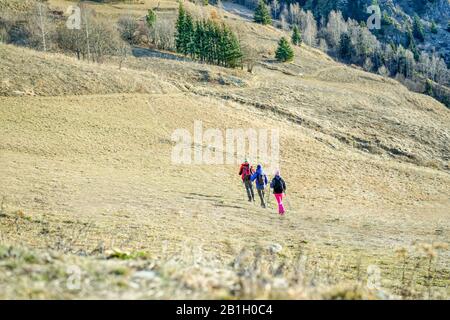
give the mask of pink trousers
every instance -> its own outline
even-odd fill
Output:
[[[280,215],[284,215],[285,211],[284,207],[282,202],[283,194],[274,194],[276,200],[278,205],[278,211]]]

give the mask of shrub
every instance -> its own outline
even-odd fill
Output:
[[[131,16],[123,16],[121,17],[120,17],[117,23],[119,32],[122,39],[127,42],[131,44],[137,44],[139,41],[139,23]]]

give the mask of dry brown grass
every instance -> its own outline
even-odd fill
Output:
[[[101,94],[118,93],[129,93],[133,92],[142,93],[156,93],[177,92],[176,88],[171,84],[158,80],[157,76],[151,72],[140,72],[139,70],[119,69],[118,65],[104,65],[89,63],[59,54],[47,54],[13,46],[0,44],[0,59],[2,63],[0,67],[0,96],[9,96],[37,95],[44,96]]]
[[[322,271],[315,281],[330,285],[358,279],[364,284],[368,264],[375,264],[381,267],[386,287],[396,293],[397,265],[393,247],[410,247],[414,241],[428,242],[432,239],[443,242],[448,241],[447,202],[445,197],[449,177],[435,169],[427,169],[366,154],[343,144],[336,151],[315,139],[308,130],[282,120],[268,120],[261,111],[230,102],[222,104],[212,99],[185,94],[180,95],[128,95],[40,98],[1,98],[2,140],[1,174],[3,178],[1,193],[6,196],[4,209],[8,216],[0,219],[3,241],[28,247],[91,255],[100,246],[106,249],[118,248],[132,252],[143,251],[158,257],[165,242],[170,253],[186,241],[203,249],[206,259],[217,261],[216,268],[236,257],[241,248],[249,247],[250,252],[261,246],[279,242],[290,266],[301,251],[300,244],[313,253],[314,259],[325,270],[331,256],[342,256],[342,266],[327,272]],[[191,128],[194,119],[202,119],[206,126],[220,128],[278,126],[282,123],[282,165],[288,181],[291,208],[286,219],[280,220],[274,212],[247,205],[234,166],[175,166],[170,163],[171,144],[166,143],[175,128]],[[436,297],[442,294],[449,252],[444,252],[436,266],[438,275],[433,282],[432,294]],[[227,291],[229,295],[238,297],[272,297],[272,292],[256,287],[245,293]],[[413,280],[419,291],[415,296],[426,297],[421,288],[428,288],[423,277],[428,268],[426,264],[418,268],[421,275]],[[214,291],[200,291],[198,297],[205,297]],[[351,267],[359,259],[363,259],[360,267]],[[289,298],[303,297],[296,291]],[[184,253],[183,259],[191,259],[190,253]],[[203,277],[201,272],[195,276],[198,282]],[[334,275],[338,279],[328,282],[328,277]],[[315,284],[307,290],[319,290]],[[250,111],[252,119],[244,120]],[[23,211],[20,216],[13,214],[18,210]]]

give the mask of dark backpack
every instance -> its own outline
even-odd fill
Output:
[[[264,185],[264,176],[262,174],[258,174],[257,179],[258,185]]]
[[[275,193],[282,193],[284,191],[282,179],[281,178],[279,179],[274,178],[273,189]]]

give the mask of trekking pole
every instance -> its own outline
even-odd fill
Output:
[[[242,181],[242,186],[244,190],[244,199],[245,201],[248,197],[247,189],[246,189],[244,181]]]
[[[284,192],[284,194],[286,202],[288,209],[289,210],[293,209],[292,208],[286,194],[286,192]]]
[[[268,208],[272,208],[270,204],[271,193],[271,189],[270,186],[269,186],[267,194],[267,206]]]
[[[268,184],[267,198],[266,203],[267,201],[267,208],[271,208],[270,205],[270,200],[271,196],[270,198],[271,191],[270,184]]]

